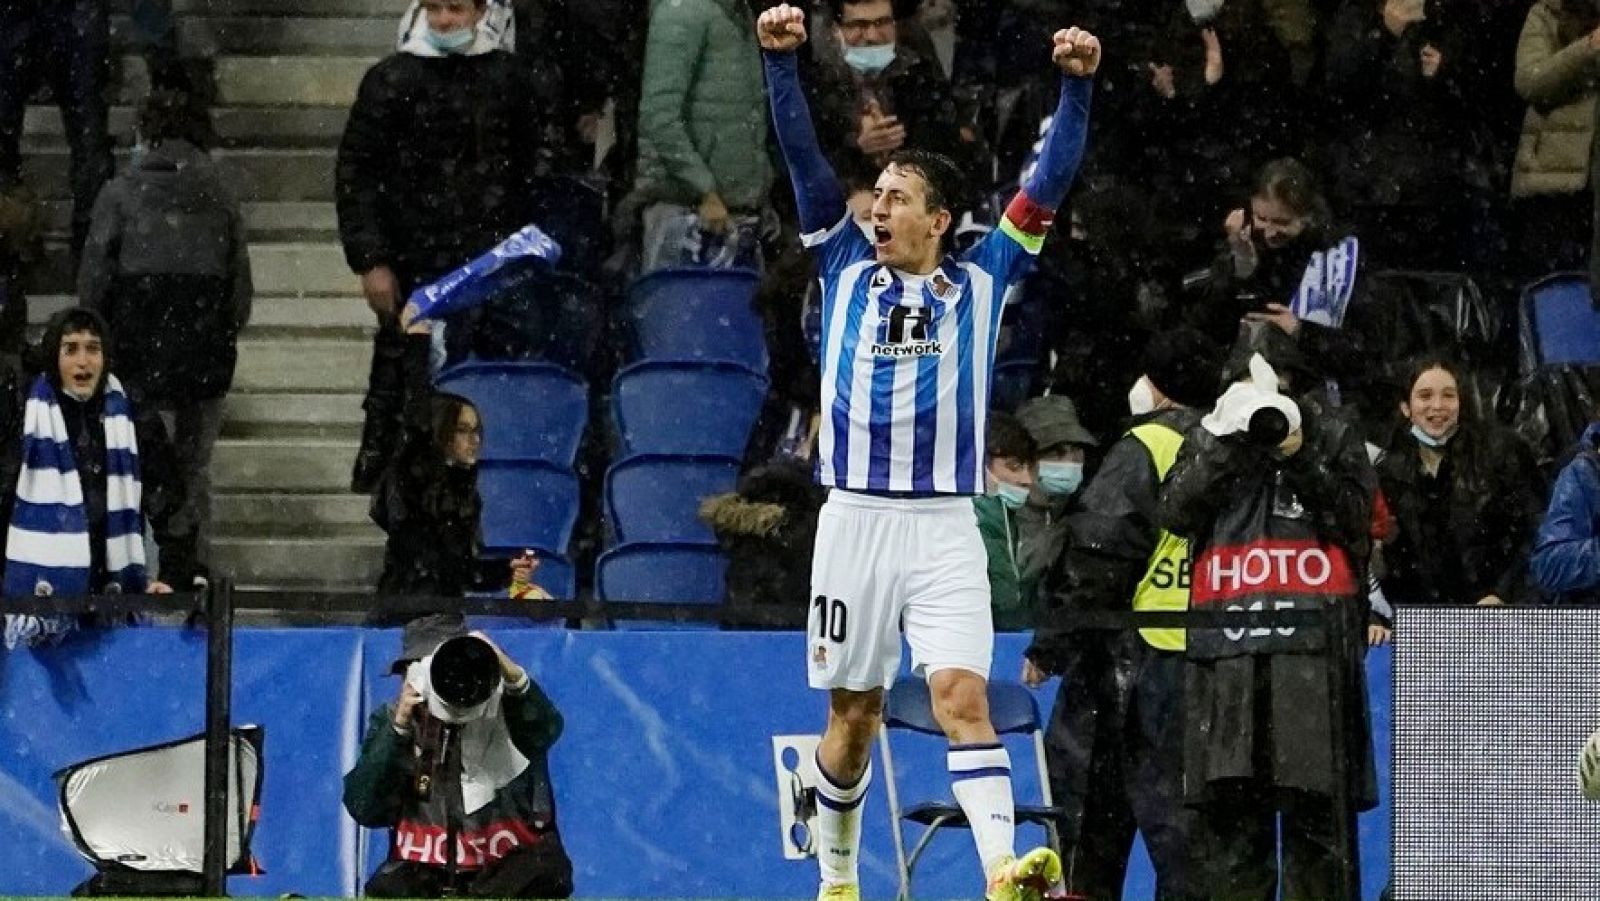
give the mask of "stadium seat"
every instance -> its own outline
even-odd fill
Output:
[[[671,543],[637,543],[618,546],[602,554],[596,564],[596,595],[602,601],[645,604],[719,606],[724,598],[727,561],[716,547],[697,544]],[[618,628],[659,628],[716,629],[716,623],[674,623],[665,612],[661,619],[642,623],[616,622]]]
[[[467,362],[442,371],[436,381],[437,390],[458,394],[472,401],[479,411],[484,431],[481,459],[488,461],[540,461],[564,468],[571,467],[588,420],[588,383],[565,368],[546,363],[509,363]]]
[[[641,454],[713,455],[742,459],[751,431],[764,402],[768,384],[765,376],[740,365],[647,361],[630,365],[617,374],[613,387],[613,412],[621,443],[620,457]]]
[[[879,742],[884,778],[889,780],[888,793],[897,861],[901,862],[899,901],[909,901],[914,868],[935,834],[942,828],[970,828],[962,808],[952,800],[918,802],[902,808],[893,755],[892,731],[907,731],[944,739],[945,732],[934,717],[929,687],[921,678],[900,678],[887,693]],[[988,700],[991,720],[997,735],[1028,735],[1036,760],[1042,805],[1015,804],[1016,823],[1034,823],[1046,829],[1051,847],[1060,849],[1055,825],[1064,812],[1051,799],[1039,708],[1030,691],[1019,682],[995,680],[988,683]],[[906,852],[903,825],[907,821],[925,827],[910,853]]]
[[[613,465],[605,476],[606,515],[617,542],[676,542],[716,544],[715,536],[697,515],[703,498],[735,490],[739,473],[739,460],[727,457],[689,457],[646,454],[624,459]]]
[[[555,555],[565,554],[577,518],[579,497],[577,477],[569,470],[537,461],[486,461],[479,464],[478,484],[483,503],[481,526],[484,546],[518,552],[523,549],[543,550]]]
[[[990,409],[1012,412],[1023,402],[1035,395],[1035,382],[1039,367],[1038,361],[1034,359],[998,362],[993,369],[990,385]]]
[[[1555,273],[1526,287],[1522,293],[1521,316],[1523,367],[1526,374],[1544,366],[1559,365],[1579,366],[1600,363],[1600,311],[1592,302],[1586,272]]]
[[[485,547],[480,556],[480,560],[504,563],[507,567],[507,577],[509,581],[509,561],[527,550],[533,550],[540,563],[533,578],[533,583],[542,588],[556,600],[575,600],[577,595],[575,570],[573,564],[563,553],[543,548],[522,546],[524,547]],[[504,596],[503,592],[496,591],[481,596]]]
[[[764,323],[752,304],[760,276],[752,270],[683,267],[657,270],[639,278],[631,287],[625,312],[633,335],[636,359],[739,363],[759,372],[766,372],[767,360]]]

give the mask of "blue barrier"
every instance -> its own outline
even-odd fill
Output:
[[[803,637],[796,633],[578,632],[523,628],[495,630],[493,636],[541,682],[564,713],[567,728],[551,759],[563,835],[576,864],[580,898],[809,898],[815,893],[815,863],[782,858],[771,748],[772,735],[816,732],[823,718],[822,698],[805,687]],[[204,636],[198,633],[152,628],[85,635],[58,649],[4,654],[0,664],[0,835],[0,894],[63,894],[90,872],[60,831],[51,772],[77,760],[198,732],[203,722]],[[254,848],[266,874],[229,880],[232,895],[351,895],[385,851],[385,833],[357,830],[340,807],[341,775],[352,765],[367,713],[399,692],[399,680],[386,674],[399,646],[397,631],[240,629],[235,649],[235,721],[266,726],[266,765],[262,817]],[[973,897],[980,888],[971,840],[956,832],[936,840],[917,870],[919,898]],[[862,856],[863,890],[868,897],[893,896],[895,876],[886,800],[880,783],[867,802]],[[943,742],[896,738],[903,798],[948,794]],[[1362,819],[1364,897],[1375,898],[1388,877],[1389,817],[1385,806]],[[1368,662],[1384,802],[1388,803],[1389,653],[1382,649]],[[1008,676],[1020,671],[1024,635],[1001,635],[994,670]],[[1129,876],[1127,899],[1150,898],[1149,866],[1141,862]],[[1038,792],[1031,767],[1017,766],[1019,798]],[[1041,841],[1043,834],[1022,830],[1018,845]],[[1053,699],[1053,682],[1039,693],[1046,709]],[[1019,761],[1032,753],[1019,744],[1011,750]]]

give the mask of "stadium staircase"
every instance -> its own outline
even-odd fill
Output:
[[[174,0],[184,47],[214,49],[218,98],[213,117],[223,143],[216,155],[240,195],[249,229],[256,294],[253,320],[241,338],[238,372],[214,466],[214,566],[248,587],[358,589],[371,587],[381,562],[382,534],[367,520],[367,500],[346,490],[362,414],[360,403],[369,363],[372,318],[359,294],[359,281],[347,270],[337,239],[333,195],[335,149],[363,71],[392,45],[403,0]],[[24,133],[25,179],[46,200],[50,226],[47,259],[30,277],[30,318],[36,325],[75,300],[66,240],[69,219],[68,156],[59,116],[52,105],[29,109]],[[134,105],[147,90],[144,62],[129,49],[125,0],[112,3],[114,47],[111,121],[119,169],[126,165]]]

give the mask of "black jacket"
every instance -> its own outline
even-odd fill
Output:
[[[1080,499],[1081,509],[1070,517],[1070,540],[1051,580],[1056,589],[1026,654],[1038,667],[1053,674],[1063,672],[1074,641],[1071,633],[1061,630],[1058,618],[1062,611],[1129,609],[1138,584],[1147,571],[1161,531],[1156,521],[1162,483],[1147,447],[1137,438],[1127,433],[1113,445]],[[1129,428],[1154,421],[1184,434],[1199,421],[1199,413],[1188,409],[1175,409],[1135,418]]]
[[[964,163],[955,93],[937,61],[920,55],[911,45],[897,44],[895,60],[879,75],[862,80],[838,58],[821,62],[805,79],[808,101],[825,154],[840,173],[864,170],[874,172],[879,167],[863,155],[855,143],[866,96],[877,97],[884,113],[896,117],[906,130],[905,147],[937,152]]]
[[[336,195],[341,240],[351,269],[361,272],[387,264],[408,280],[430,279],[470,259],[532,220],[537,182],[546,161],[548,113],[559,104],[512,54],[499,51],[479,55],[426,58],[400,53],[385,58],[365,73],[338,151]]]
[[[1422,467],[1416,442],[1408,432],[1399,437],[1378,465],[1380,484],[1398,526],[1394,538],[1385,546],[1383,558],[1387,571],[1381,581],[1387,598],[1396,603],[1474,603],[1491,593],[1512,604],[1525,596],[1528,557],[1542,513],[1543,486],[1530,449],[1516,434],[1492,424],[1465,422],[1446,447],[1437,478],[1428,476]]]
[[[429,338],[410,334],[405,344],[405,434],[402,444],[374,493],[371,517],[387,534],[384,567],[377,586],[380,594],[455,596],[490,585],[488,566],[479,562],[481,499],[477,487],[477,468],[449,465],[442,458],[435,432],[432,385],[429,381]]]
[[[748,610],[784,611],[802,616],[810,597],[810,570],[819,514],[826,493],[814,484],[809,466],[779,461],[752,470],[741,477],[737,492],[707,498],[701,503],[700,516],[712,528],[729,561],[725,580],[728,606]]]

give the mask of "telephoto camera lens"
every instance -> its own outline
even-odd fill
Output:
[[[429,674],[431,688],[438,701],[456,710],[468,710],[487,701],[501,678],[500,665],[494,649],[486,642],[474,636],[467,635],[453,638],[443,643],[433,654]]]
[[[1253,412],[1250,417],[1246,434],[1250,443],[1264,447],[1275,447],[1283,442],[1289,435],[1289,422],[1285,414],[1275,408],[1264,407]]]

